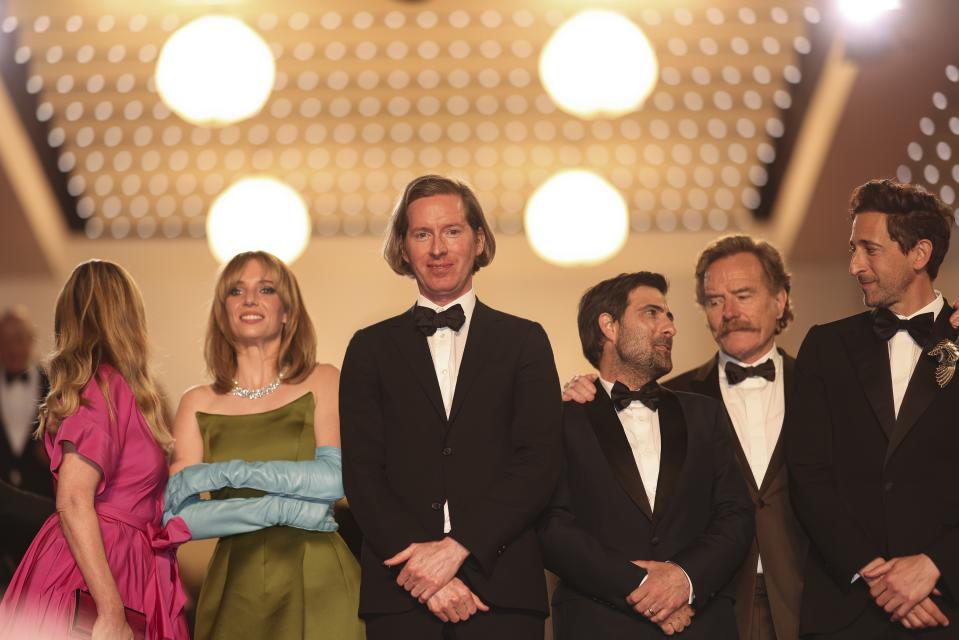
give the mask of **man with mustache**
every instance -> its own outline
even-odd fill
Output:
[[[753,507],[730,447],[728,422],[719,402],[699,395],[662,389],[656,381],[672,369],[671,351],[675,327],[666,301],[667,283],[661,274],[640,272],[605,280],[587,291],[580,302],[578,324],[584,355],[599,371],[592,400],[584,404],[566,402],[563,423],[565,464],[556,492],[539,528],[545,563],[561,579],[553,597],[553,627],[555,640],[590,638],[657,638],[683,631],[683,637],[716,640],[738,637],[732,602],[723,589],[739,568],[753,538]]]
[[[790,405],[785,431],[792,500],[812,543],[806,570],[800,630],[803,637],[829,639],[957,638],[957,632],[947,627],[959,613],[959,437],[955,417],[959,399],[959,383],[951,379],[958,356],[956,332],[948,323],[953,310],[932,286],[948,248],[953,220],[949,206],[915,186],[875,179],[857,188],[851,196],[850,274],[858,280],[868,312],[810,328],[797,357],[796,403]]]
[[[787,404],[791,403],[795,360],[775,345],[775,337],[787,327],[793,316],[790,300],[790,278],[779,253],[771,244],[743,235],[722,237],[705,248],[698,258],[695,271],[697,303],[703,308],[708,326],[719,349],[707,362],[664,383],[671,389],[698,393],[718,399],[726,409],[732,428],[733,450],[745,477],[751,499],[756,507],[756,535],[746,559],[728,592],[735,595],[737,624],[740,638],[747,640],[796,640],[798,633],[803,570],[809,542],[795,515],[790,502],[784,452],[780,437]],[[585,395],[585,385],[577,381],[566,390],[567,396]]]

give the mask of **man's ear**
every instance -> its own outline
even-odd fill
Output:
[[[605,312],[601,313],[597,321],[601,331],[606,338],[612,342],[615,342],[618,334],[618,323],[611,314]]]
[[[909,252],[912,263],[912,267],[914,271],[919,272],[925,270],[932,255],[933,243],[927,239],[920,239],[913,248]]]

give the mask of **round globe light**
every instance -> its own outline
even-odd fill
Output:
[[[219,262],[224,263],[238,253],[253,250],[262,250],[270,252],[288,264],[294,262],[305,250],[311,234],[311,221],[304,201],[296,191],[285,183],[270,177],[261,176],[241,179],[222,192],[217,198],[209,210],[206,221],[207,238],[212,253]]]
[[[535,253],[548,262],[562,266],[592,265],[605,261],[620,251],[625,243],[628,232],[628,211],[624,199],[612,185],[594,173],[583,170],[568,170],[556,174],[543,183],[531,196],[525,212],[525,229],[528,240]]]
[[[184,120],[197,125],[224,125],[251,117],[259,112],[271,93],[275,77],[275,62],[269,46],[257,33],[238,18],[223,16],[205,16],[191,21],[171,35],[160,52],[155,73],[156,86],[162,100]]]
[[[640,108],[655,86],[658,76],[658,61],[652,46],[641,29],[622,14],[612,10],[582,10],[560,25],[544,46],[539,61],[539,74],[546,91],[557,105],[566,112],[583,118],[616,117]]]

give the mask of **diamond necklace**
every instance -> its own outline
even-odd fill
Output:
[[[282,375],[279,375],[275,380],[266,386],[256,389],[247,389],[239,385],[238,381],[234,380],[230,394],[234,396],[251,400],[255,400],[271,394],[281,385]]]

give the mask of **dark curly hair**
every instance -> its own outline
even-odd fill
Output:
[[[606,337],[599,327],[598,320],[603,313],[608,313],[616,322],[621,319],[628,305],[630,292],[641,286],[648,286],[656,289],[665,295],[669,289],[666,278],[661,274],[645,271],[631,273],[624,273],[596,284],[585,292],[580,301],[577,320],[583,355],[598,370]]]
[[[904,254],[911,250],[922,238],[932,242],[932,252],[925,268],[931,280],[935,280],[948,249],[953,219],[951,211],[939,198],[917,186],[900,183],[891,179],[875,179],[857,187],[850,197],[849,214],[851,219],[861,213],[875,212],[885,214],[889,237],[896,242]]]

